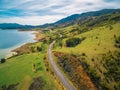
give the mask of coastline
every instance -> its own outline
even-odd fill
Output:
[[[32,34],[36,35],[35,36],[34,40],[38,41],[37,42],[41,40],[45,37],[42,33],[41,31],[35,30],[17,30],[20,32],[34,32]]]
[[[5,56],[5,60],[6,59],[10,58],[16,55],[18,55],[23,51],[21,50],[25,50],[28,46],[29,48],[29,44],[30,45],[33,43],[37,42],[42,41],[45,37],[42,33],[41,31],[31,31],[33,35],[34,33],[34,37],[33,40],[35,40],[35,42],[31,42],[25,43],[21,45],[20,45],[14,49],[13,50],[12,49],[10,53]],[[29,32],[27,31],[23,31],[19,30],[17,31],[24,32]],[[30,33],[30,30],[29,31]],[[27,53],[27,50],[26,51]]]
[[[36,34],[35,35],[34,41],[35,40],[38,42],[44,39],[45,38],[45,34],[44,36],[41,31],[36,31],[32,34]]]
[[[25,46],[26,45],[31,43],[35,43],[33,42],[27,42],[25,43],[24,43],[20,45],[19,45],[13,49],[9,51],[11,52],[10,53],[5,55],[4,58],[7,59],[12,57],[16,55],[20,55],[19,54],[17,51],[17,49],[18,49]],[[17,31],[24,32],[33,32],[30,34],[34,34],[33,40],[35,40],[35,42],[38,42],[40,39],[38,36],[39,31],[29,31],[31,30],[27,31],[23,31],[19,30]]]
[[[5,60],[6,59],[10,58],[16,55],[18,55],[18,53],[16,52],[11,51],[10,53],[5,56]]]

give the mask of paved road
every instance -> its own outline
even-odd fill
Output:
[[[55,42],[54,40],[49,46],[48,51],[48,56],[50,63],[51,64],[55,74],[56,74],[59,79],[64,86],[65,86],[66,90],[76,90],[74,86],[70,83],[66,77],[65,77],[57,66],[52,57],[51,49],[53,45]]]

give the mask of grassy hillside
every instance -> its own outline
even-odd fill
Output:
[[[19,90],[27,90],[31,85],[33,81],[34,83],[34,80],[38,80],[37,83],[38,83],[40,87],[38,87],[38,88],[42,88],[39,90],[48,90],[48,88],[54,90],[52,89],[57,89],[55,90],[59,89],[57,88],[55,83],[53,82],[54,80],[50,75],[50,74],[46,72],[46,69],[44,64],[43,61],[44,54],[40,53],[34,53],[32,54],[28,54],[22,55],[15,57],[12,58],[7,60],[7,62],[3,64],[0,64],[0,85],[1,89],[0,90],[3,88],[5,89],[2,90],[6,90],[5,88],[9,88],[9,90],[13,90],[13,88],[17,88]],[[35,87],[33,84],[34,88],[35,88]],[[34,89],[29,89],[32,90]],[[36,86],[37,87],[37,84]]]
[[[60,48],[61,49],[57,48],[61,51],[62,51],[70,53],[74,53],[78,54],[82,52],[87,52],[89,56],[90,57],[95,54],[98,54],[103,53],[103,49],[105,54],[108,50],[116,51],[114,50],[117,50],[117,47],[116,49],[114,45],[115,43],[115,37],[118,37],[120,32],[119,27],[120,23],[116,23],[118,24],[110,25],[112,26],[112,30],[110,30],[110,27],[106,25],[107,26],[97,27],[88,32],[83,33],[78,35],[73,36],[76,37],[86,37],[86,39],[80,44],[75,47],[71,48],[73,47],[69,48],[64,46],[66,46],[66,42],[65,42],[68,38],[63,39],[63,45],[62,49]],[[90,49],[90,53],[89,51]]]
[[[102,90],[119,90],[120,88],[120,76],[119,78],[120,72],[119,62],[120,60],[120,32],[119,28],[120,24],[119,19],[119,13],[116,14],[106,15],[108,19],[107,20],[103,20],[102,16],[95,19],[94,20],[85,22],[83,26],[81,25],[75,25],[68,27],[60,29],[59,28],[59,32],[55,32],[62,34],[63,37],[61,38],[57,37],[57,34],[56,36],[58,39],[54,49],[54,51],[57,52],[57,56],[55,52],[55,55],[58,59],[58,63],[63,69],[69,75],[71,80],[73,81],[75,85],[79,87],[79,86],[81,82],[75,82],[75,80],[78,80],[81,75],[80,74],[81,72],[78,67],[82,66],[87,74],[89,75],[92,81],[97,87],[98,88]],[[69,39],[74,37],[75,38],[86,38],[77,45],[73,47],[67,47],[66,42]],[[76,73],[75,76],[71,77],[71,74],[75,72],[73,71],[77,71],[78,70],[80,71]],[[70,58],[70,56],[72,56],[76,57],[77,61],[73,59],[72,61]],[[88,27],[89,23],[94,23],[93,25]],[[63,54],[60,59],[59,55],[60,56],[59,53],[63,53]],[[68,69],[69,67],[69,71]]]
[[[54,72],[53,72],[51,67],[48,62],[47,55],[46,57],[47,51],[47,49],[50,37],[48,37],[49,32],[44,32],[43,34],[40,30],[40,32],[37,33],[37,38],[40,37],[41,37],[41,32],[42,34],[42,35],[46,35],[45,37],[40,39],[41,38],[37,39],[41,41],[39,41],[34,43],[28,43],[12,51],[17,52],[17,55],[7,59],[4,63],[0,63],[0,90],[49,90],[64,90],[64,89],[63,85],[59,82],[58,78],[54,75]]]

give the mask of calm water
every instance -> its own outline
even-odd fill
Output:
[[[16,30],[0,30],[0,58],[3,58],[4,57],[11,52],[11,50],[15,49],[15,48],[19,47],[19,46],[29,42],[35,42],[34,38],[34,34],[32,34],[33,32],[32,31],[28,32],[30,31],[24,32],[20,32]]]

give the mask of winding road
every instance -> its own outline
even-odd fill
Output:
[[[66,90],[77,90],[75,88],[63,74],[59,68],[57,66],[52,57],[51,49],[53,45],[55,42],[54,40],[49,46],[48,51],[48,57],[51,65],[54,71],[54,72],[57,76],[63,85],[65,86]]]

